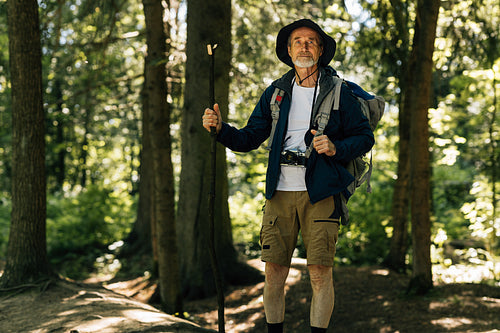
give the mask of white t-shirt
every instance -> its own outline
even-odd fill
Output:
[[[306,152],[306,145],[304,141],[304,137],[309,128],[315,87],[301,87],[294,81],[292,96],[292,101],[288,118],[288,126],[284,144],[284,150],[288,150]],[[278,183],[277,190],[284,191],[306,191],[305,176],[306,169],[302,166],[294,166],[282,165]],[[319,94],[319,87],[318,85],[316,96]]]

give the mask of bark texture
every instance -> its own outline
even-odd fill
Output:
[[[44,114],[42,96],[42,72],[40,34],[38,11],[38,4],[36,0],[7,1],[9,40],[9,53],[12,89],[12,141],[13,149],[12,172],[12,204],[11,223],[5,270],[0,283],[3,287],[8,287],[28,283],[32,283],[50,277],[51,273],[48,263],[46,245],[46,190],[45,167],[45,139]]]

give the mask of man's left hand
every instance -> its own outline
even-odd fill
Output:
[[[319,154],[324,154],[328,156],[334,156],[336,153],[336,148],[335,146],[326,135],[321,135],[316,137],[314,137],[313,140],[313,147],[318,153]],[[315,130],[311,130],[312,135],[316,135],[317,131]]]

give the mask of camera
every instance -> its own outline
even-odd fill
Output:
[[[281,153],[280,160],[280,165],[297,166],[305,166],[306,158],[304,153],[297,151],[286,150]]]

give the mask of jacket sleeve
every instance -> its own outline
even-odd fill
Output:
[[[340,124],[339,128],[341,135],[330,133],[327,134],[336,147],[336,153],[334,159],[343,164],[368,152],[374,146],[374,137],[367,118],[363,115],[359,101],[352,93],[344,84],[341,93],[339,116]]]
[[[221,130],[218,135],[217,140],[231,150],[239,152],[246,152],[258,148],[270,135],[272,124],[272,119],[269,105],[274,87],[270,86],[265,90],[244,127],[240,129],[238,129],[228,124],[223,122]]]

